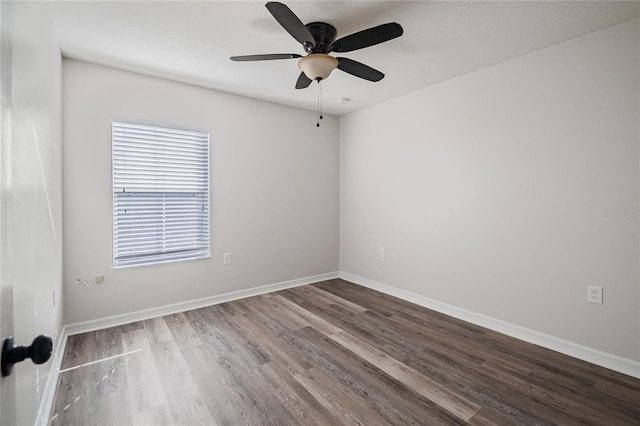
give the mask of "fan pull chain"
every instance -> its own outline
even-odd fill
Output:
[[[320,122],[323,118],[322,109],[322,80],[319,79],[318,82],[317,106],[317,122],[316,127],[320,127]]]
[[[317,99],[317,122],[316,127],[319,127],[320,125],[319,121],[320,119],[320,103],[321,105],[320,96],[321,84],[321,80],[318,80]]]
[[[320,103],[319,110],[320,115],[319,117],[321,121],[323,118],[322,105],[323,107],[322,101],[323,103],[323,87],[322,80],[321,80],[319,85],[320,93]]]

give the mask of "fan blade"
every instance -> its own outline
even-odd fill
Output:
[[[304,73],[302,71],[296,83],[295,89],[302,89],[306,88],[311,84],[312,80],[307,77]]]
[[[337,68],[343,71],[363,79],[375,82],[379,81],[384,78],[384,74],[377,70],[359,62],[343,57],[338,57],[338,66]]]
[[[261,54],[257,55],[233,56],[229,58],[233,61],[256,61],[271,60],[288,59],[301,58],[303,55],[295,54]]]
[[[313,36],[310,32],[295,14],[284,4],[277,2],[269,2],[265,5],[269,11],[285,30],[291,35],[300,43],[306,46],[315,46],[315,40]]]
[[[330,50],[337,52],[347,52],[360,49],[371,46],[397,38],[403,34],[403,28],[398,23],[387,23],[358,32],[344,37],[335,41],[332,45]]]

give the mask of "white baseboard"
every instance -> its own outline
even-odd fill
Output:
[[[333,272],[296,279],[288,281],[270,284],[203,298],[191,300],[163,306],[87,321],[69,324],[65,326],[67,335],[73,335],[121,325],[191,310],[235,300],[295,287],[303,285],[310,284],[339,277],[339,272]]]
[[[51,411],[58,379],[62,359],[67,341],[67,336],[68,336],[65,325],[59,334],[54,353],[50,365],[50,369],[43,393],[43,397],[40,404],[35,424],[37,426],[47,426]]]
[[[496,331],[509,336],[553,350],[636,378],[640,378],[640,362],[635,361],[562,339],[519,326],[497,319],[444,303],[407,291],[361,277],[344,272],[340,272],[339,277],[345,280],[416,304],[453,317]]]

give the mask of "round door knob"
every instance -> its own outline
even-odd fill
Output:
[[[31,345],[27,347],[23,346],[16,346],[13,337],[6,338],[2,346],[1,364],[1,370],[2,376],[7,376],[11,374],[14,364],[22,361],[27,358],[31,358],[35,364],[41,364],[46,362],[50,359],[52,351],[52,339],[44,335],[38,335],[33,341]]]

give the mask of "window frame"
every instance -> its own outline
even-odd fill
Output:
[[[212,204],[211,195],[211,133],[164,126],[136,123],[130,121],[112,120],[111,125],[111,180],[112,202],[112,266],[114,270],[135,267],[146,266],[185,261],[211,259],[212,233],[211,209]],[[121,137],[118,146],[116,134],[118,128],[123,134],[127,128],[135,130],[179,135],[193,135],[194,147],[201,149],[206,152],[206,162],[203,154],[200,158],[203,165],[199,172],[204,171],[207,177],[200,182],[206,186],[205,191],[157,190],[138,190],[126,191],[126,186],[117,186],[116,181],[116,172],[121,171],[116,164],[116,152],[118,147],[126,143],[126,137]],[[158,220],[162,222],[164,229],[163,236],[156,241],[165,247],[156,251],[137,255],[132,259],[124,259],[118,247],[122,245],[122,240],[117,238],[119,231],[117,226],[122,224],[122,219],[118,220],[118,199],[119,187],[123,188],[121,193],[136,194],[153,201],[157,197],[150,194],[157,194],[158,200],[162,200],[159,205],[166,206],[168,198],[183,198],[179,195],[202,197],[206,198],[206,203],[199,203],[206,209],[206,213],[194,217],[192,221],[181,222],[186,225],[194,225],[195,230],[181,235],[191,236],[194,241],[201,239],[207,244],[190,250],[184,248],[173,252],[167,250],[167,241],[172,241],[167,238],[166,228],[167,218],[166,207],[161,215],[157,215]],[[186,204],[184,200],[175,200],[183,209]],[[163,164],[159,161],[158,171],[172,163]],[[200,140],[204,143],[198,148],[196,140]],[[160,149],[156,151],[157,157],[161,157]],[[178,185],[177,180],[170,180],[174,185]],[[170,144],[166,141],[161,145],[165,147]],[[195,200],[193,205],[199,204]]]

